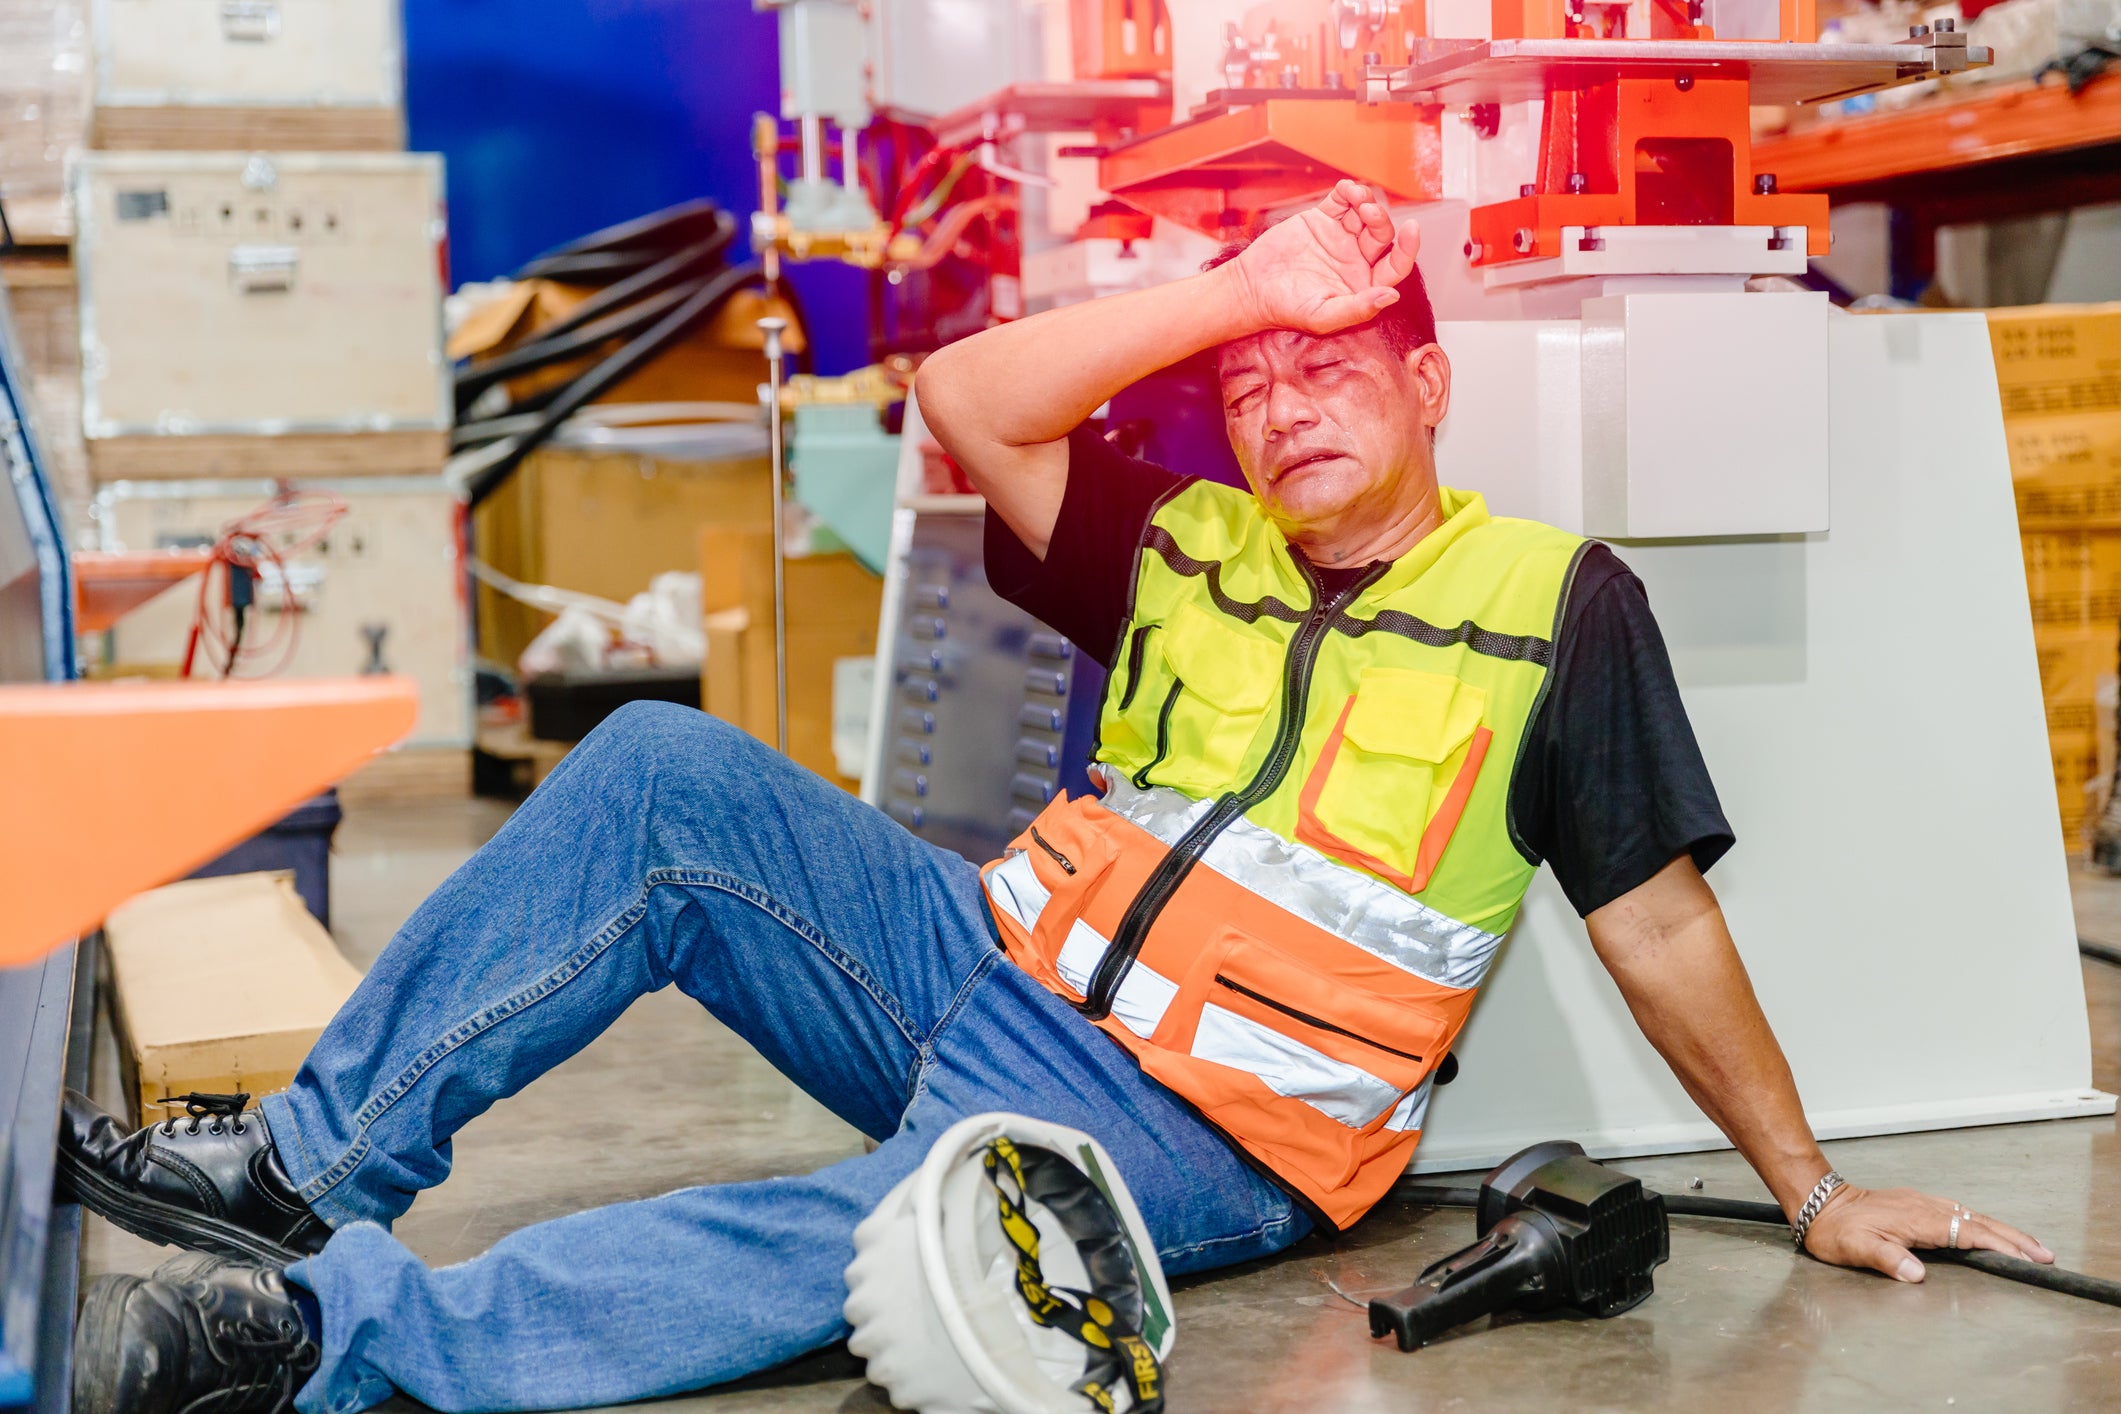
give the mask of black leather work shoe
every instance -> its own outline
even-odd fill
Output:
[[[186,1254],[163,1264],[152,1276],[104,1275],[90,1286],[75,1335],[72,1399],[73,1414],[205,1414],[275,1414],[292,1408],[294,1396],[318,1365],[319,1349],[278,1270],[203,1254]]]
[[[321,1249],[332,1230],[299,1198],[278,1157],[262,1113],[243,1111],[249,1096],[196,1094],[173,1097],[187,1102],[188,1118],[173,1119],[127,1134],[116,1119],[73,1090],[64,1095],[58,1159],[59,1174],[80,1204],[124,1229],[155,1242],[283,1267]]]

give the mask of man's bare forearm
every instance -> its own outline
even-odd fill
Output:
[[[958,443],[985,442],[1016,448],[1059,440],[1111,396],[1144,376],[1201,350],[1256,330],[1234,264],[1156,287],[1066,306],[997,326],[939,350],[924,363],[917,378],[923,414],[955,456]]]
[[[1827,1166],[1806,1120],[1788,1063],[1760,1008],[1717,901],[1690,860],[1680,859],[1648,883],[1590,916],[1592,941],[1645,1035],[1670,1065],[1686,1091],[1758,1172],[1786,1213],[1795,1213]]]
[[[1185,280],[1065,307],[992,328],[937,351],[920,367],[915,395],[928,428],[1030,552],[1043,560],[1066,492],[1068,433],[1115,393],[1169,364],[1260,327],[1235,263]]]

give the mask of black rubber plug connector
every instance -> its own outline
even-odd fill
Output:
[[[1574,1142],[1551,1142],[1528,1148],[1493,1170],[1483,1182],[1478,1203],[1478,1241],[1425,1269],[1411,1288],[1369,1304],[1371,1335],[1394,1335],[1401,1350],[1411,1350],[1468,1321],[1505,1310],[1532,1312],[1567,1307],[1601,1318],[1625,1312],[1653,1293],[1652,1271],[1669,1257],[1668,1228],[1663,1200],[1632,1177],[1591,1161]]]

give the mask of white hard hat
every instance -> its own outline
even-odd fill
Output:
[[[856,1229],[844,1313],[853,1330],[848,1345],[897,1407],[931,1414],[1153,1414],[1163,1408],[1163,1362],[1175,1336],[1170,1293],[1142,1218],[1109,1155],[1083,1132],[1009,1113],[988,1113],[961,1120],[939,1138],[920,1167],[900,1182]]]

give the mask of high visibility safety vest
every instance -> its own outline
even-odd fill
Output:
[[[1105,691],[1095,766],[1103,797],[1056,798],[983,876],[1008,956],[1131,1051],[1147,1072],[1189,1102],[1337,1229],[1354,1222],[1392,1186],[1417,1143],[1433,1082],[1536,869],[1512,842],[1506,806],[1521,739],[1541,699],[1580,538],[1531,521],[1491,518],[1478,494],[1442,490],[1443,524],[1402,557],[1327,598],[1249,493],[1191,481],[1158,505],[1144,532],[1129,616]]]

